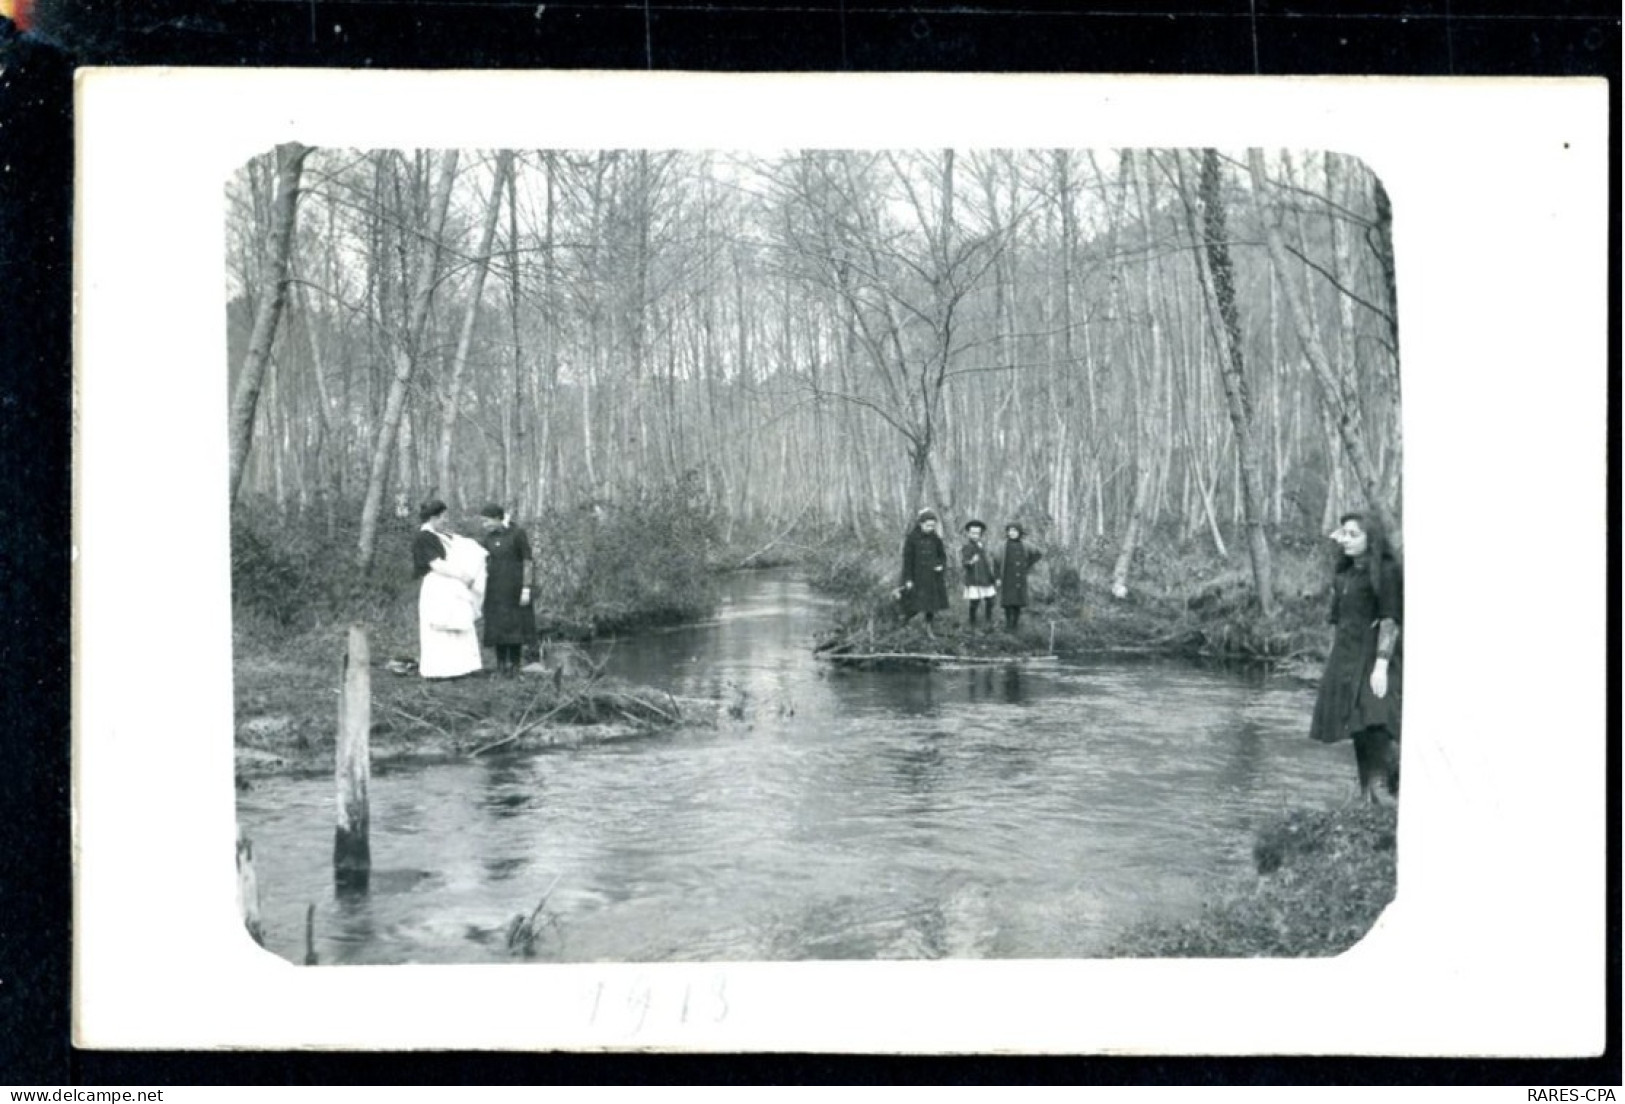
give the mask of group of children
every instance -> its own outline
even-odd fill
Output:
[[[983,544],[987,526],[974,518],[963,527],[967,538],[959,553],[963,576],[963,595],[968,604],[969,624],[976,625],[978,606],[984,611],[986,624],[992,626],[995,597],[1004,611],[1006,629],[1013,630],[1018,626],[1022,609],[1028,604],[1028,576],[1043,554],[1023,542],[1024,531],[1017,522],[1006,525],[1004,545],[997,556]],[[933,510],[921,510],[904,541],[900,584],[893,594],[902,604],[905,621],[920,612],[931,623],[936,612],[949,608],[946,577],[947,557],[945,545],[938,532],[939,518]]]

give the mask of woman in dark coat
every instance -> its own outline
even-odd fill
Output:
[[[902,555],[902,570],[898,595],[903,603],[905,621],[916,613],[923,613],[928,623],[932,621],[936,612],[949,608],[945,573],[947,560],[945,546],[937,532],[938,520],[934,511],[923,510],[904,540]]]
[[[995,582],[999,589],[1001,604],[1004,610],[1007,630],[1014,630],[1018,626],[1022,608],[1028,604],[1028,577],[1033,567],[1043,557],[1040,551],[1025,545],[1023,539],[1024,531],[1019,524],[1011,523],[1005,529],[1006,540],[1000,555],[995,562]]]
[[[1335,627],[1334,641],[1320,685],[1310,733],[1312,738],[1328,744],[1352,738],[1361,793],[1366,801],[1376,802],[1378,779],[1392,797],[1398,794],[1402,666],[1399,632],[1403,617],[1403,582],[1401,569],[1376,518],[1357,512],[1343,515],[1338,529],[1329,535],[1343,549],[1333,579],[1332,623]]]
[[[517,674],[526,637],[524,619],[531,616],[529,574],[531,552],[525,530],[513,525],[502,507],[492,504],[483,508],[481,514],[486,533],[482,541],[488,553],[483,612],[484,643],[495,650],[499,674],[510,675]]]

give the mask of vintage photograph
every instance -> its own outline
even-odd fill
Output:
[[[288,963],[337,965],[1328,957],[1358,945],[1395,897],[1405,639],[1399,286],[1406,277],[1385,182],[1359,157],[1325,148],[337,148],[288,140],[243,163],[224,185],[223,266],[238,913],[254,940]]]

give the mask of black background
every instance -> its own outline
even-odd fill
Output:
[[[906,0],[535,2],[500,0],[38,0],[26,35],[0,20],[0,467],[10,485],[0,515],[0,1085],[325,1084],[676,1084],[1351,1084],[1620,1085],[1619,691],[1609,689],[1608,1052],[1589,1060],[1331,1059],[890,1058],[783,1054],[732,1056],[92,1052],[71,1047],[71,884],[69,800],[72,72],[77,65],[186,65],[499,69],[504,68],[709,70],[1603,76],[1611,82],[1610,441],[1619,443],[1619,7],[1596,0],[1179,0],[1088,5],[1058,0],[953,3]],[[1619,470],[1611,448],[1609,482],[1608,670],[1619,672]],[[183,526],[185,505],[153,498],[153,507]],[[130,909],[163,910],[162,901],[130,901]]]

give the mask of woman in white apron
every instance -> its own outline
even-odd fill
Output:
[[[475,621],[483,601],[486,553],[482,545],[449,531],[445,503],[434,498],[420,508],[421,528],[413,543],[414,574],[421,579],[419,601],[420,656],[419,674],[426,679],[459,677],[483,669]]]

